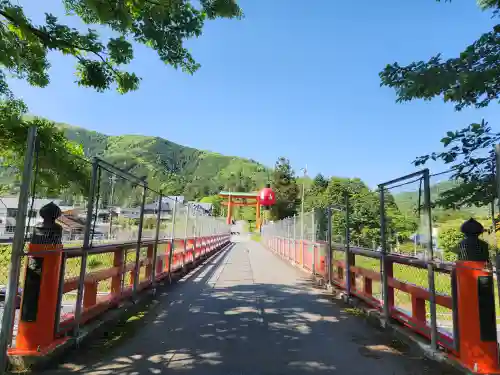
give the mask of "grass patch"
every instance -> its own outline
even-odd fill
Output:
[[[366,314],[362,309],[354,307],[349,307],[347,308],[343,308],[342,311],[343,312],[352,316],[363,317],[367,316],[366,315]]]
[[[261,242],[261,235],[258,233],[252,233],[251,235],[251,239],[254,241],[259,242]]]
[[[393,266],[393,273],[395,279],[427,289],[428,289],[428,273],[426,269],[395,263]],[[451,275],[445,273],[435,272],[435,281],[436,293],[451,296]],[[360,267],[371,270],[376,272],[380,271],[380,260],[360,255],[355,255],[355,264]],[[395,289],[394,296],[396,306],[410,312],[412,311],[411,295]],[[438,316],[438,321],[452,321],[452,311],[437,304],[436,309]],[[373,280],[372,287],[372,294],[377,298],[382,298],[381,284]],[[494,290],[495,294],[496,317],[500,318],[500,307],[499,302],[498,289],[495,284]],[[346,259],[344,252],[334,251],[333,259],[342,260]],[[362,288],[363,284],[363,278],[361,277],[356,279],[358,288]],[[430,318],[430,305],[427,300],[426,309],[428,318]]]

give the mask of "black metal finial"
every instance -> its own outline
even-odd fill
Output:
[[[60,208],[54,202],[50,202],[41,208],[39,213],[41,217],[45,220],[52,221],[54,221],[61,216],[62,213]]]
[[[466,236],[472,236],[476,237],[483,233],[484,229],[483,225],[471,217],[470,219],[464,222],[461,227],[461,232]]]

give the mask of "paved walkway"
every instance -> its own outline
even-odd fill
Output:
[[[245,241],[216,256],[199,272],[189,279],[177,285],[167,294],[159,296],[159,306],[146,318],[147,323],[130,338],[110,350],[98,350],[91,354],[77,354],[53,374],[88,374],[97,375],[120,374],[132,375],[145,374],[227,375],[301,375],[306,373],[323,374],[421,375],[448,374],[424,359],[405,353],[401,347],[394,347],[385,334],[374,329],[350,311],[338,306],[323,291],[312,288],[307,276],[284,262],[255,242]]]

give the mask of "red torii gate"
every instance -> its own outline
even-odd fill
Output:
[[[256,224],[257,228],[260,228],[260,205],[259,196],[257,192],[233,192],[221,191],[219,194],[220,197],[228,200],[222,202],[222,206],[227,206],[227,224],[232,224],[233,207],[244,206],[255,206],[256,210]]]
[[[228,207],[227,212],[227,224],[232,224],[232,211],[234,206],[255,206],[256,210],[256,228],[260,230],[261,224],[261,205],[266,206],[272,206],[275,202],[275,195],[271,188],[268,185],[259,192],[239,192],[221,191],[219,194],[220,197],[228,200],[221,203],[221,204]]]

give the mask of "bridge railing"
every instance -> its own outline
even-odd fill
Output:
[[[230,239],[230,227],[223,218],[212,217],[206,207],[197,203],[186,203],[184,197],[168,197],[153,188],[159,182],[146,180],[97,158],[91,162],[74,155],[74,162],[91,171],[91,180],[77,181],[58,190],[59,198],[42,199],[48,191],[37,174],[39,153],[35,152],[36,136],[30,131],[25,163],[27,172],[23,177],[17,212],[14,242],[3,245],[0,260],[0,268],[9,264],[9,269],[0,269],[1,274],[9,274],[7,295],[3,294],[5,308],[0,304],[2,323],[0,330],[0,373],[5,367],[7,354],[15,356],[43,356],[71,338],[80,338],[86,325],[94,321],[109,309],[118,308],[129,298],[136,299],[142,290],[155,287],[157,283],[182,275],[197,265],[210,254],[228,244]]]
[[[328,243],[324,241],[314,241],[282,236],[275,232],[270,224],[262,230],[262,240],[265,246],[287,261],[328,281],[346,291],[349,287],[349,294],[358,297],[374,308],[383,311],[383,278],[381,272],[382,252],[350,245],[347,254],[345,244],[331,242],[331,265],[328,258]],[[386,257],[387,286],[390,316],[418,333],[430,339],[431,326],[429,317],[430,295],[427,280],[428,261],[392,254]],[[434,267],[438,288],[435,301],[438,312],[443,318],[438,321],[438,345],[450,352],[456,352],[457,348],[453,311],[455,310],[452,279],[455,266],[451,263],[435,263]]]
[[[74,270],[79,268],[84,251],[80,249],[61,249],[63,259],[61,273],[60,286],[55,318],[56,324],[55,339],[67,336],[77,327],[81,327],[110,308],[118,306],[120,302],[147,288],[152,287],[154,284],[192,267],[202,259],[227,243],[229,239],[229,233],[220,233],[205,236],[186,238],[168,238],[157,241],[151,240],[142,241],[138,261],[136,257],[137,243],[110,244],[98,246],[86,251],[87,257],[87,264],[91,266],[86,269],[83,279],[83,289],[84,293],[81,308],[81,315],[78,320],[75,315],[77,300],[77,293],[79,289],[81,280],[80,274]]]
[[[408,176],[404,176],[379,186],[380,202],[380,226],[365,227],[367,222],[374,223],[373,217],[361,220],[369,212],[362,201],[356,203],[346,192],[343,201],[314,211],[266,224],[262,227],[262,242],[269,249],[285,260],[310,273],[316,278],[343,291],[348,298],[356,297],[380,312],[380,317],[386,322],[398,323],[429,341],[430,350],[441,351],[475,373],[496,373],[500,371],[497,344],[498,324],[495,320],[495,315],[499,316],[498,296],[493,280],[500,280],[494,267],[495,261],[487,261],[488,254],[481,253],[481,261],[464,258],[458,261],[443,261],[454,256],[443,252],[436,245],[439,226],[432,223],[429,176],[428,169]],[[404,236],[396,232],[405,229],[394,225],[399,213],[389,190],[408,184],[407,179],[410,184],[416,182],[419,195],[416,217],[408,222],[414,222],[416,234],[409,236],[407,229]],[[484,249],[487,244],[477,236],[475,228],[468,233],[468,239],[460,245],[470,246],[475,258],[479,248]],[[350,207],[357,205],[362,208],[351,215]],[[367,190],[361,192],[366,196],[373,193]],[[373,204],[374,196],[370,195],[370,200],[368,204]],[[355,227],[351,220],[358,220]],[[384,194],[388,202],[384,204]]]

